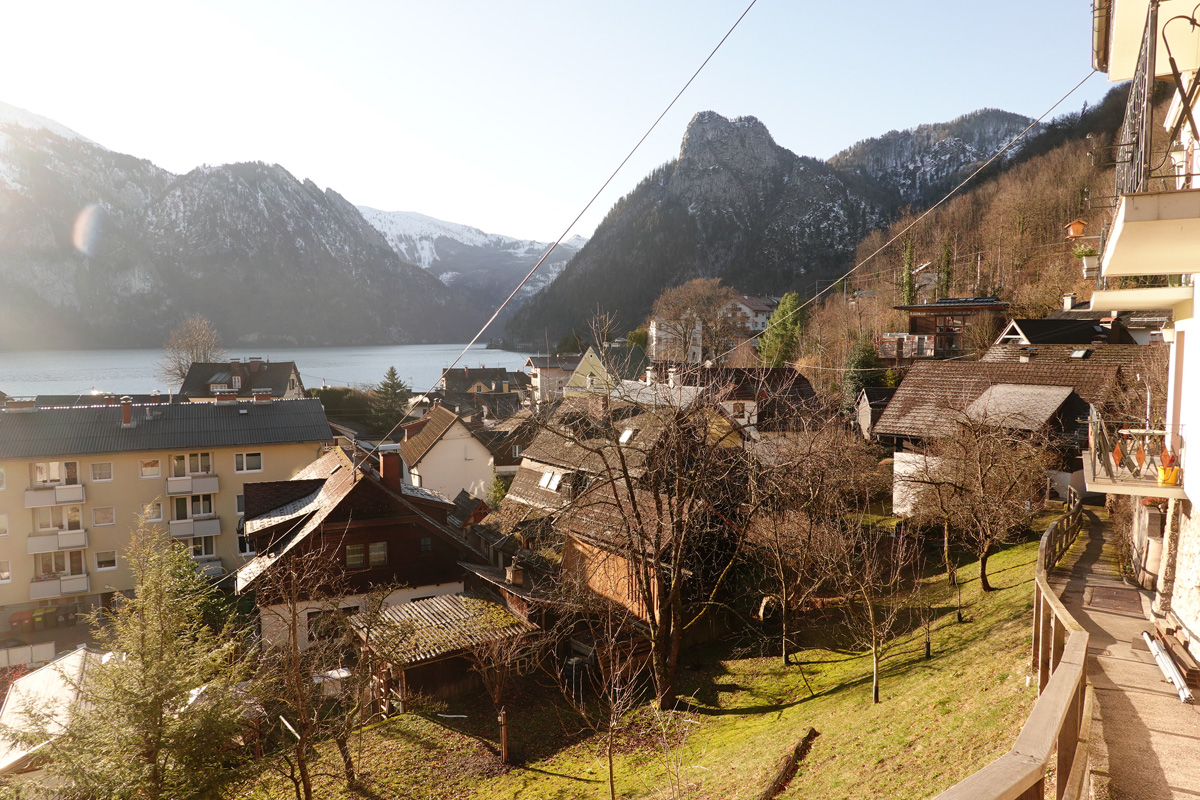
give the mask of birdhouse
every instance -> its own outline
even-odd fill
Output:
[[[1065,226],[1067,240],[1074,240],[1082,237],[1084,229],[1088,223],[1080,219],[1076,219]]]

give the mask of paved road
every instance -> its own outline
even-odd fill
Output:
[[[1154,628],[1150,613],[1151,594],[1121,581],[1117,558],[1117,535],[1091,513],[1086,511],[1090,522],[1049,579],[1070,612],[1090,633],[1088,674],[1097,698],[1090,750],[1093,798],[1120,800],[1195,800],[1200,797],[1200,706],[1182,704],[1170,683],[1166,682],[1139,633]]]

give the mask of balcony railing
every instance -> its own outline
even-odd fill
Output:
[[[901,359],[916,358],[935,358],[935,337],[931,335],[915,335],[899,333],[894,334],[884,334],[879,343],[879,350],[881,358]]]
[[[29,536],[27,540],[27,554],[33,555],[61,550],[74,550],[87,548],[88,542],[86,530],[80,529],[78,530],[62,530],[55,532],[44,532]]]
[[[219,481],[216,475],[206,474],[202,475],[199,474],[181,477],[169,477],[166,481],[166,495],[171,496],[197,494],[216,494],[219,490]]]
[[[1146,190],[1150,174],[1152,131],[1151,97],[1155,80],[1155,65],[1158,36],[1157,13],[1158,3],[1150,3],[1145,30],[1135,73],[1131,82],[1123,125],[1117,142],[1115,171],[1117,195],[1138,193]]]
[[[41,600],[68,594],[88,593],[90,587],[88,574],[81,575],[55,576],[40,579],[36,579],[30,583],[30,600]]]
[[[169,529],[171,536],[183,538],[203,536],[218,536],[221,531],[219,518],[212,517],[178,520],[169,521]]]
[[[1186,453],[1185,442],[1179,432],[1148,428],[1144,421],[1106,421],[1094,411],[1089,419],[1088,447],[1083,454],[1085,483],[1089,491],[1117,494],[1187,499],[1182,487]]]
[[[72,484],[70,485],[55,485],[35,486],[25,491],[25,508],[28,509],[66,504],[77,504],[86,502],[86,492],[83,484]]]

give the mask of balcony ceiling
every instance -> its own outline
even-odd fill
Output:
[[[1149,0],[1113,0],[1109,9],[1110,25],[1108,77],[1111,82],[1129,81],[1134,75],[1146,23]],[[1172,23],[1164,29],[1169,38],[1170,48],[1182,73],[1196,70],[1200,65],[1200,29],[1193,31],[1188,23],[1180,20]],[[1196,5],[1195,0],[1162,0],[1159,9],[1159,37],[1156,73],[1158,77],[1169,77],[1171,73],[1163,38],[1164,24],[1177,15],[1190,16]]]
[[[1143,311],[1167,309],[1174,309],[1193,300],[1193,287],[1147,287],[1115,290],[1098,290],[1094,292],[1091,300],[1092,308],[1110,311]],[[1177,314],[1175,318],[1188,317],[1192,314]]]
[[[1101,274],[1106,277],[1123,276],[1191,274],[1200,272],[1200,189],[1122,195],[1101,262]]]

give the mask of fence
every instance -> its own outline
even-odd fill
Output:
[[[1087,796],[1088,743],[1094,698],[1091,686],[1087,682],[1087,655],[1089,635],[1068,612],[1047,582],[1047,575],[1073,543],[1082,525],[1082,498],[1072,494],[1066,513],[1049,527],[1041,539],[1035,571],[1032,664],[1038,680],[1038,698],[1011,751],[939,795],[938,800],[1042,800],[1046,795],[1046,780],[1052,757],[1056,757],[1055,799],[1079,800]]]

